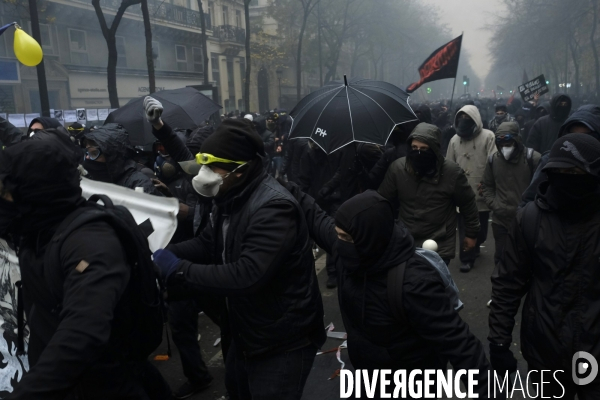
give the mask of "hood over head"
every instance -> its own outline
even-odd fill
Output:
[[[432,122],[432,115],[431,110],[428,105],[423,104],[418,107],[415,113],[419,119],[420,122],[423,122],[431,124]]]
[[[57,119],[49,117],[37,117],[32,120],[28,127],[30,129],[32,125],[37,122],[41,123],[45,130],[46,129],[62,127],[63,126]]]
[[[267,121],[266,117],[262,116],[260,116],[255,118],[252,122],[258,134],[261,135],[267,130],[267,125],[266,121]]]
[[[564,122],[559,131],[559,137],[569,133],[569,129],[576,124],[582,124],[587,126],[591,130],[599,135],[600,135],[600,106],[592,104],[581,106],[577,111],[576,111]]]
[[[461,108],[458,111],[455,115],[454,122],[454,126],[458,126],[458,117],[461,112],[467,114],[476,124],[476,130],[474,136],[478,135],[483,130],[483,125],[480,113],[477,107],[473,105],[466,105]]]
[[[114,182],[128,169],[128,165],[132,155],[134,154],[134,150],[130,143],[127,130],[121,125],[117,123],[108,123],[99,128],[85,134],[83,139],[92,140],[97,143],[102,153],[105,157],[108,171]]]
[[[419,123],[414,129],[412,133],[408,136],[407,145],[410,152],[411,149],[412,141],[416,139],[417,140],[427,144],[432,151],[439,157],[443,158],[441,154],[441,149],[439,139],[441,135],[440,130],[437,126],[431,124],[423,123]]]
[[[516,152],[515,156],[511,157],[513,160],[517,154],[519,154],[523,146],[522,139],[520,136],[520,128],[518,122],[502,122],[498,127],[494,134],[496,138],[506,135],[512,135],[516,144]],[[496,143],[497,150],[501,152],[501,147]]]
[[[82,153],[80,149],[64,134],[52,132],[44,132],[24,140],[0,152],[0,181],[4,189],[11,193],[19,215],[19,233],[27,234],[53,227],[83,202],[80,185],[80,174],[78,168]]]
[[[359,269],[369,272],[376,266],[390,245],[395,228],[394,212],[390,202],[374,190],[368,190],[346,201],[337,211],[335,217],[336,226],[342,229],[352,237],[357,252],[361,261]],[[414,252],[414,241],[406,230],[402,239],[394,237],[394,245],[400,242]],[[357,271],[347,271],[352,273]]]
[[[550,107],[549,114],[552,119],[556,121],[564,121],[568,118],[568,114],[570,113],[572,105],[571,99],[568,95],[559,93],[560,94],[555,94],[552,98],[550,102]],[[566,100],[567,104],[567,109],[566,115],[560,115],[559,110],[559,103]]]

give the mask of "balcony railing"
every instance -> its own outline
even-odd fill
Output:
[[[213,36],[218,39],[222,42],[231,42],[240,44],[244,44],[246,39],[246,34],[245,29],[238,27],[230,25],[222,25],[213,27]]]
[[[195,28],[200,28],[200,13],[196,11],[183,7],[156,0],[149,0],[148,3],[149,14],[151,19],[159,19],[167,22]],[[100,4],[103,9],[118,10],[122,0],[101,0]],[[141,16],[141,8],[138,6],[132,6],[127,9],[127,13],[131,13]],[[80,0],[75,0],[81,3],[87,3],[86,1]],[[206,29],[210,29],[208,25]]]

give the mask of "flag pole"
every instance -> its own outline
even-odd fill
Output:
[[[452,109],[453,99],[456,83],[456,77],[455,75],[454,81],[452,93],[450,105],[449,110],[448,108],[449,113],[452,113]]]
[[[455,75],[452,93],[450,105],[449,110],[450,116],[452,112],[452,107],[454,94],[456,85],[456,79],[458,72],[458,67],[457,65],[457,70]],[[461,34],[461,47],[460,51],[462,51],[462,38],[464,38],[464,31],[462,31]],[[460,52],[459,55],[459,61],[457,62],[460,62]]]

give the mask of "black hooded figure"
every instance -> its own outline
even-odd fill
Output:
[[[132,360],[129,356],[131,347],[130,336],[134,327],[131,322],[135,311],[131,299],[130,277],[132,268],[116,232],[109,223],[100,220],[79,227],[64,239],[60,248],[58,261],[49,262],[45,258],[45,252],[61,223],[86,203],[82,196],[78,167],[83,152],[65,135],[43,131],[0,152],[0,181],[2,186],[0,204],[0,223],[5,233],[10,233],[17,245],[25,310],[30,331],[29,345],[27,351],[31,369],[4,399],[50,399],[69,398],[76,394],[89,400],[112,399],[166,399],[170,397],[170,390],[156,369],[145,359]]]
[[[479,384],[475,390],[487,399],[487,373],[490,367],[486,359],[481,342],[470,333],[467,325],[449,303],[440,275],[425,259],[415,254],[414,240],[404,225],[395,223],[391,204],[375,191],[369,190],[358,195],[345,202],[339,209],[334,220],[323,212],[311,197],[305,194],[293,183],[288,183],[286,187],[298,201],[304,212],[311,236],[319,246],[329,253],[339,257],[338,270],[338,298],[345,327],[348,333],[348,349],[351,362],[355,369],[406,369],[408,374],[413,369],[445,369],[448,361],[456,368],[479,369]],[[394,316],[387,293],[388,271],[398,266],[407,261],[402,288],[403,307],[407,321],[400,321]]]
[[[530,131],[525,145],[543,154],[551,148],[558,136],[560,128],[569,116],[571,110],[572,104],[571,98],[565,94],[555,94],[551,100],[549,114],[540,118],[535,122]]]

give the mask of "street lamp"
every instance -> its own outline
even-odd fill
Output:
[[[279,89],[279,99],[278,104],[279,102],[279,108],[282,108],[282,99],[281,86],[281,82],[283,71],[281,68],[277,68],[276,73],[278,79]]]

